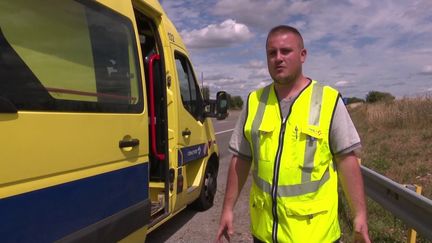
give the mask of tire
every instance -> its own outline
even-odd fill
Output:
[[[207,164],[202,186],[201,191],[199,196],[190,206],[194,209],[198,211],[203,211],[207,210],[213,206],[214,199],[217,189],[217,178],[218,170],[217,166],[216,161],[212,160],[209,160]]]

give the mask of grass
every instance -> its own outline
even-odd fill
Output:
[[[362,149],[361,156],[363,165],[401,184],[415,184],[422,187],[422,195],[432,199],[432,148],[430,144],[432,144],[432,97],[419,97],[417,98],[406,98],[389,102],[365,104],[349,109],[350,114],[362,140]],[[368,205],[369,229],[373,242],[407,242],[408,229],[401,220],[396,218],[374,201],[368,199]],[[350,231],[346,221],[342,219],[341,223],[344,234],[342,238],[343,242],[350,242],[348,235]],[[432,242],[418,235],[417,242]],[[346,205],[343,198],[342,203]]]

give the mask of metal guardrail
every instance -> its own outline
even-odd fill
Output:
[[[384,208],[403,221],[410,227],[411,227],[424,237],[432,240],[432,200],[420,195],[398,183],[395,182],[363,166],[361,166],[364,182],[366,194],[372,199],[384,207]]]

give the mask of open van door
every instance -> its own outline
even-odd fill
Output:
[[[167,102],[168,97],[165,75],[166,71],[165,66],[167,61],[165,56],[161,37],[163,37],[160,13],[141,2],[137,2],[134,6],[134,12],[136,20],[145,75],[147,95],[147,108],[149,112],[149,136],[147,141],[150,148],[150,197],[152,205],[151,214],[151,222],[150,227],[156,224],[171,214],[173,208],[170,206],[171,198],[172,176],[170,172],[170,160],[168,134],[169,125],[170,121],[167,114],[168,109]]]

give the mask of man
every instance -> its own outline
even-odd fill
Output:
[[[253,92],[249,95],[246,107],[242,112],[231,139],[229,148],[233,155],[229,169],[225,197],[216,242],[222,242],[222,235],[229,240],[233,233],[233,208],[251,168],[253,179],[250,198],[251,231],[255,242],[285,242],[306,243],[337,242],[340,237],[340,231],[337,212],[338,208],[337,180],[338,174],[354,216],[354,242],[369,242],[364,194],[362,177],[354,150],[360,148],[360,139],[337,91],[305,77],[302,72],[302,65],[305,61],[307,53],[301,35],[295,28],[288,26],[277,26],[269,32],[266,44],[268,70],[274,82],[266,87]]]

